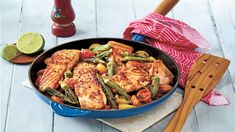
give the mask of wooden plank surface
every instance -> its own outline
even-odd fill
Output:
[[[21,0],[17,0],[13,1],[3,0],[2,3],[1,5],[0,3],[0,11],[1,23],[0,27],[1,31],[0,40],[1,48],[2,50],[3,45],[7,43],[10,43],[15,42],[16,38],[17,40],[19,23],[21,11]],[[0,78],[1,90],[1,127],[0,131],[2,132],[5,130],[8,113],[7,113],[9,105],[8,104],[10,100],[9,95],[11,91],[12,84],[12,80],[13,74],[15,67],[14,65],[2,59],[0,61],[1,68],[0,73],[1,71],[1,80]],[[10,7],[15,9],[9,11],[6,9]],[[9,21],[1,21],[4,20],[6,19]],[[9,29],[9,27],[12,27],[12,29]],[[16,17],[11,17],[11,16],[15,16]]]
[[[221,48],[223,51],[223,55],[231,61],[229,69],[229,71],[233,81],[233,88],[235,85],[235,68],[234,70],[235,64],[235,55],[234,51],[235,47],[235,26],[234,22],[235,14],[234,7],[231,7],[231,5],[235,5],[235,1],[229,1],[229,4],[227,0],[223,1],[217,0],[213,0],[215,1],[209,1],[209,5],[211,9],[211,16],[213,16],[213,20],[215,25],[216,31],[217,36],[219,40]],[[220,6],[223,5],[225,6]],[[223,13],[222,11],[223,9]]]
[[[29,77],[27,76],[29,65],[16,65],[13,71],[12,82],[9,104],[8,105],[8,114],[6,122],[6,127],[5,131],[10,132],[17,132],[15,131],[24,132],[30,132],[35,131],[33,132],[52,131],[52,112],[48,110],[48,106],[40,100],[35,95],[31,90],[27,89],[22,85],[22,81]],[[47,12],[50,12],[52,5],[52,1],[50,2],[43,0],[37,3],[36,5],[34,1],[24,0],[21,6],[22,15],[21,13],[20,17],[20,21],[18,21],[19,25],[19,34],[27,32],[33,32],[33,31],[41,33],[45,38],[46,44],[46,48],[53,46],[53,37],[50,32],[50,21],[48,21],[50,18],[50,14]],[[10,27],[7,22],[4,26],[9,28],[3,31],[5,32],[12,32]],[[13,4],[6,7],[13,10],[16,3],[11,3]],[[9,18],[13,16],[7,16],[10,20],[15,21]],[[11,39],[16,42],[16,37],[15,39]],[[16,17],[19,15],[15,15]]]
[[[119,1],[115,0],[98,0],[97,3],[97,28],[98,34],[97,32],[98,37],[118,37],[122,38],[122,34],[124,30],[129,24],[130,21],[134,20],[133,11],[131,7],[131,0],[123,0]]]
[[[18,36],[23,33],[29,31],[33,31],[41,33],[45,38],[46,43],[45,50],[57,44],[59,44],[78,39],[96,37],[117,37],[121,38],[124,30],[132,20],[141,18],[153,10],[160,0],[133,0],[80,0],[72,0],[73,5],[76,15],[75,23],[77,27],[77,32],[75,36],[64,38],[56,38],[51,33],[51,26],[52,22],[50,18],[50,13],[53,5],[53,1],[40,0],[36,5],[34,1],[26,0],[15,0],[13,1],[3,0],[0,5],[1,19],[1,31],[0,42],[1,46],[6,43],[15,42]],[[205,37],[211,45],[210,50],[205,51],[212,54],[225,57],[231,59],[231,64],[228,71],[224,76],[217,88],[223,94],[230,99],[231,105],[219,107],[210,107],[203,103],[199,103],[191,114],[182,131],[198,131],[202,132],[207,131],[232,131],[235,127],[233,124],[234,115],[235,107],[234,85],[235,81],[235,55],[233,51],[235,48],[235,30],[234,26],[235,20],[234,0],[196,0],[188,0],[186,1],[180,1],[174,10],[168,16],[177,18],[187,23],[199,31]],[[59,116],[53,113],[47,105],[37,98],[31,90],[24,88],[21,84],[27,77],[28,65],[14,65],[1,59],[1,77],[0,81],[1,85],[1,131],[10,132],[22,131],[27,132],[56,132],[79,131],[90,132],[94,131],[101,132],[116,132],[116,130],[94,119],[76,118],[67,118]],[[145,131],[149,132],[161,131],[172,117],[172,114]]]
[[[221,48],[221,42],[217,33],[221,33],[216,27],[213,16],[212,17],[210,5],[207,1],[202,0],[192,1],[194,0],[189,0],[179,4],[174,10],[175,17],[183,21],[184,21],[190,25],[195,28],[207,39],[211,46],[210,50],[207,51],[208,53],[220,56],[224,56],[224,52]],[[207,106],[207,105],[201,102],[196,106],[196,112],[195,110],[197,120],[196,121],[198,122],[193,123],[192,126],[194,126],[198,125],[198,130],[203,132],[204,131],[214,131],[214,132],[218,131],[218,132],[223,130],[226,125],[226,128],[230,130],[235,128],[231,125],[231,123],[234,118],[231,118],[231,112],[235,110],[235,108],[233,102],[229,105],[228,106],[216,107]],[[223,80],[217,87],[218,90],[231,100],[234,100],[234,93],[232,84],[231,77],[228,73],[226,73],[223,78]],[[221,12],[222,8],[225,8],[220,3],[221,10],[216,9],[218,10],[216,11]],[[221,16],[217,19],[222,20],[224,16]],[[221,120],[224,124],[225,123],[224,125],[220,125]],[[226,38],[230,40],[232,39],[230,38]],[[184,13],[186,12],[191,12],[189,13]],[[184,129],[185,131],[188,129]]]

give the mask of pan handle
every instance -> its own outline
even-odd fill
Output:
[[[59,104],[54,102],[50,102],[51,109],[57,114],[62,116],[71,117],[77,117],[85,115],[90,113],[92,111],[83,110],[74,108],[70,108]]]
[[[162,15],[166,15],[178,2],[180,0],[162,0],[159,5],[158,5],[154,11],[154,12],[158,13]]]
[[[162,15],[166,15],[178,2],[180,0],[162,0],[159,5],[158,5],[154,11],[154,12]],[[132,40],[135,41],[143,42],[147,37],[139,34],[134,34]]]

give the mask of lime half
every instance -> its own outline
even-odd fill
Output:
[[[44,40],[42,36],[38,33],[29,32],[27,33],[26,33],[20,36],[18,40],[17,41],[16,45],[19,51],[21,51],[23,53],[28,54],[32,54],[37,52],[43,49],[44,45]]]
[[[9,61],[22,54],[17,48],[15,44],[9,44],[11,45],[7,45],[3,47],[1,54],[2,58],[3,58],[8,61]]]

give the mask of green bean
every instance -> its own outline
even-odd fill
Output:
[[[72,100],[63,94],[56,90],[49,87],[47,87],[47,89],[46,87],[44,91],[49,94],[53,96],[59,97],[60,98],[65,102],[67,102],[73,104],[77,104],[79,103]]]
[[[66,78],[68,78],[72,77],[72,72],[69,70],[67,70],[64,74],[65,79]]]
[[[93,49],[91,50],[94,52],[96,52],[108,50],[112,47],[108,44],[104,44],[106,45],[99,45],[97,46]]]
[[[152,94],[152,98],[154,99],[158,91],[160,83],[160,78],[156,76],[152,77],[152,82],[150,86],[150,90]]]
[[[110,78],[114,75],[116,71],[115,72],[116,64],[116,63],[114,59],[112,58],[110,58],[108,64],[107,62],[108,75]]]
[[[108,79],[105,83],[109,86],[115,89],[118,93],[119,94],[124,97],[127,101],[130,101],[130,97],[122,87],[121,87],[117,84],[109,80]]]
[[[97,58],[103,58],[108,56],[112,53],[112,49],[108,49],[110,50],[104,51],[96,55]]]
[[[150,56],[149,55],[146,51],[140,50],[138,51],[136,51],[135,54],[137,56],[146,58]]]
[[[68,84],[63,81],[58,82],[60,83],[60,87],[65,91],[65,96],[66,96],[72,100],[73,102],[77,102],[78,104],[78,99],[74,92],[73,91],[69,86]]]
[[[100,58],[94,57],[87,59],[83,59],[83,61],[93,63],[97,63],[95,64],[100,63],[101,63],[105,64],[106,62]]]
[[[109,86],[106,86],[103,80],[98,73],[97,75],[96,73],[96,76],[98,80],[102,86],[102,88],[104,92],[111,107],[117,109],[117,104],[115,100],[114,96],[111,91],[108,87]]]
[[[122,58],[121,57],[121,61],[143,61],[152,62],[153,60],[149,58],[146,58],[134,56],[126,56]]]
[[[121,56],[124,56],[122,57],[127,56],[131,54],[128,52],[121,52],[121,54],[120,52]]]

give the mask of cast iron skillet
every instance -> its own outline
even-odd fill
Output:
[[[127,40],[116,38],[93,38],[89,39],[86,39],[74,41],[62,44],[53,48],[52,48],[38,56],[32,64],[29,70],[29,79],[31,83],[34,87],[34,90],[37,96],[39,97],[45,102],[50,105],[54,112],[62,116],[72,117],[76,117],[99,118],[116,118],[132,116],[138,114],[148,111],[158,106],[169,98],[175,90],[178,84],[179,78],[179,70],[177,65],[175,61],[169,56],[162,51],[158,49],[143,43]],[[147,104],[134,108],[122,110],[96,110],[84,109],[77,107],[71,106],[64,104],[62,104],[55,102],[40,92],[37,88],[34,83],[37,77],[37,72],[41,69],[47,68],[46,67],[43,60],[49,57],[54,53],[59,50],[66,49],[87,49],[92,43],[96,43],[105,44],[111,40],[119,42],[120,42],[133,47],[135,51],[139,50],[143,50],[150,54],[150,55],[155,57],[161,59],[174,75],[175,77],[173,81],[173,89],[169,92],[160,98],[148,104]]]

